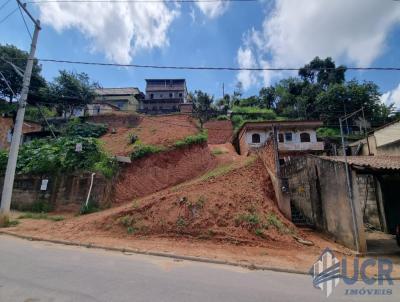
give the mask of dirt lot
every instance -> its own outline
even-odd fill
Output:
[[[107,134],[100,138],[103,143],[106,150],[112,154],[127,156],[132,150],[133,146],[129,142],[130,133],[136,135],[142,143],[146,144],[166,146],[170,146],[176,141],[199,132],[199,130],[192,118],[186,115],[168,115],[164,116],[140,116],[139,120],[134,126],[114,127],[115,133],[112,133],[112,128]]]

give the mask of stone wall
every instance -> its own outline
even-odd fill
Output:
[[[30,208],[36,202],[46,202],[56,210],[77,210],[86,201],[91,181],[91,173],[85,173],[83,174],[62,175],[54,176],[16,176],[14,184],[12,199],[12,208],[24,210]],[[95,175],[91,194],[89,199],[101,207],[108,207],[111,201],[110,198],[112,191],[112,180],[109,180],[100,175]],[[47,190],[41,190],[42,180],[48,179]],[[4,178],[0,178],[0,186],[3,187]]]
[[[93,116],[89,116],[85,118],[87,122],[98,123],[107,124],[109,128],[118,127],[133,127],[137,126],[140,122],[140,116],[136,114],[120,113],[109,113],[111,114],[106,114]]]

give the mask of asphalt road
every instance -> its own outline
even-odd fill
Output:
[[[77,301],[172,301],[176,302],[209,301],[326,301],[399,301],[400,295],[399,282],[391,287],[393,294],[384,296],[344,296],[346,287],[342,281],[327,300],[323,292],[313,288],[311,276],[264,271],[255,271],[223,265],[216,265],[187,261],[177,261],[173,259],[133,254],[125,254],[92,249],[64,246],[41,242],[34,242],[0,235],[0,302]],[[368,289],[362,282],[351,288]]]

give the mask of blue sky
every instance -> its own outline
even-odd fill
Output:
[[[40,33],[37,57],[89,61],[162,65],[269,67],[300,67],[316,56],[332,56],[337,63],[352,66],[400,66],[400,3],[389,0],[296,0],[262,0],[251,3],[202,3],[168,4],[161,3],[145,4],[106,4],[102,3],[76,4],[55,3],[28,6],[42,22],[44,28]],[[261,87],[272,83],[289,74],[221,71],[185,71],[119,68],[43,63],[43,74],[50,81],[60,69],[83,71],[104,87],[115,87],[134,86],[144,90],[144,78],[186,78],[189,90],[201,89],[218,97],[222,96],[222,83],[225,83],[225,91],[231,93],[239,79],[243,84],[245,96],[255,94]],[[400,107],[400,72],[348,72],[347,77],[374,81],[380,86],[386,102],[397,102]],[[18,11],[0,26],[0,43],[10,43],[27,50],[30,40]],[[16,6],[13,0],[0,11],[0,20]]]

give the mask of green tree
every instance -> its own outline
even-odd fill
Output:
[[[9,44],[3,45],[0,44],[0,70],[6,79],[8,83],[18,97],[22,89],[22,77],[16,72],[14,68],[9,62],[13,63],[16,66],[24,72],[25,68],[29,54],[25,51],[21,50],[14,46]],[[39,90],[46,87],[46,83],[45,79],[41,75],[41,67],[36,59],[34,61],[32,72],[32,76],[30,84],[30,95],[27,97],[29,98],[38,93]],[[13,95],[4,80],[0,76],[0,97],[4,98],[10,102],[13,100]]]
[[[212,107],[212,105],[214,101],[213,97],[204,92],[200,91],[201,90],[196,90],[192,96],[194,113],[195,115],[198,119],[200,123],[201,128],[203,129],[204,123],[208,121],[212,115],[211,113]]]
[[[275,89],[273,86],[269,86],[271,87],[263,87],[259,92],[260,107],[263,108],[271,109],[275,107],[277,97]]]
[[[59,76],[55,78],[53,82],[49,84],[47,91],[41,91],[43,97],[41,98],[51,103],[56,104],[58,112],[63,113],[66,117],[70,117],[76,109],[81,109],[92,102],[96,96],[95,89],[100,87],[98,83],[90,81],[89,76],[85,73],[78,73],[61,70]]]

